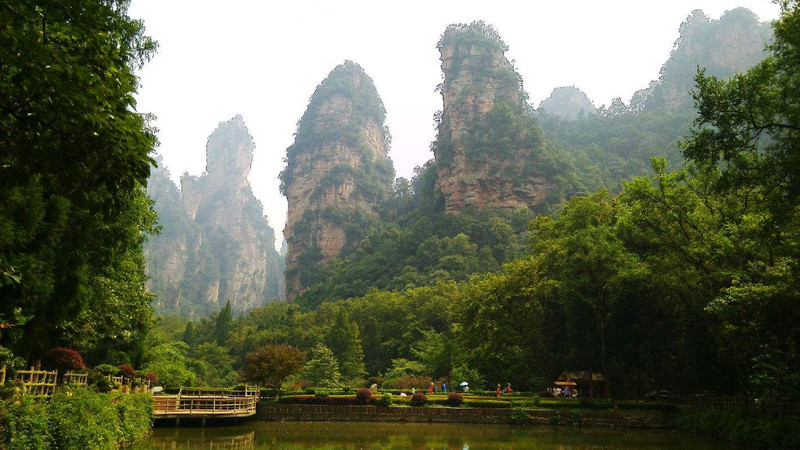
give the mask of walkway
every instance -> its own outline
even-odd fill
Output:
[[[177,424],[181,418],[197,418],[202,420],[204,425],[207,418],[241,418],[253,416],[256,412],[256,406],[260,398],[258,389],[247,387],[241,390],[223,389],[182,388],[177,395],[160,395],[152,397],[154,402],[153,408],[155,419],[176,419]]]

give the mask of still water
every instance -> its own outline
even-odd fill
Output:
[[[191,428],[156,428],[148,441],[141,444],[137,449],[388,449],[534,449],[538,450],[561,449],[685,449],[707,450],[729,448],[726,443],[670,431],[652,430],[621,430],[606,428],[534,427],[516,427],[500,425],[385,423],[330,422],[248,422],[242,425],[226,427]]]

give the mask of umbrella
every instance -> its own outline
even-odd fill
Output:
[[[464,387],[462,386],[467,386],[468,384],[468,382],[464,381],[465,382],[461,382],[460,385],[460,386]]]

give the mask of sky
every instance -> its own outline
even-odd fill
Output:
[[[667,60],[681,24],[694,9],[702,9],[711,19],[718,19],[724,11],[745,6],[764,20],[775,20],[780,8],[768,0],[645,0],[493,1],[452,0],[388,2],[382,1],[131,0],[130,16],[144,21],[147,34],[159,42],[158,54],[139,72],[138,112],[155,114],[160,144],[157,151],[176,182],[183,173],[198,175],[205,171],[205,149],[207,138],[221,122],[241,113],[256,146],[249,181],[278,237],[276,245],[279,249],[288,207],[277,186],[287,147],[292,144],[296,125],[316,87],[335,66],[349,59],[358,63],[371,76],[387,110],[387,124],[393,137],[390,153],[397,175],[410,178],[414,168],[432,158],[429,147],[435,136],[433,114],[442,108],[442,98],[434,89],[441,81],[441,68],[436,43],[448,24],[483,20],[496,28],[509,48],[506,56],[515,62],[534,108],[559,86],[577,86],[599,107],[618,97],[627,102],[634,93],[658,77],[661,66]]]

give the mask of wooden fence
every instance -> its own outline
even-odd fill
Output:
[[[73,385],[88,386],[88,373],[72,372],[68,372],[64,374],[63,383],[69,385]]]
[[[58,370],[52,371],[35,370],[32,366],[30,370],[25,370],[17,371],[17,380],[23,385],[23,394],[41,397],[48,397],[53,395],[57,384],[58,374]]]

